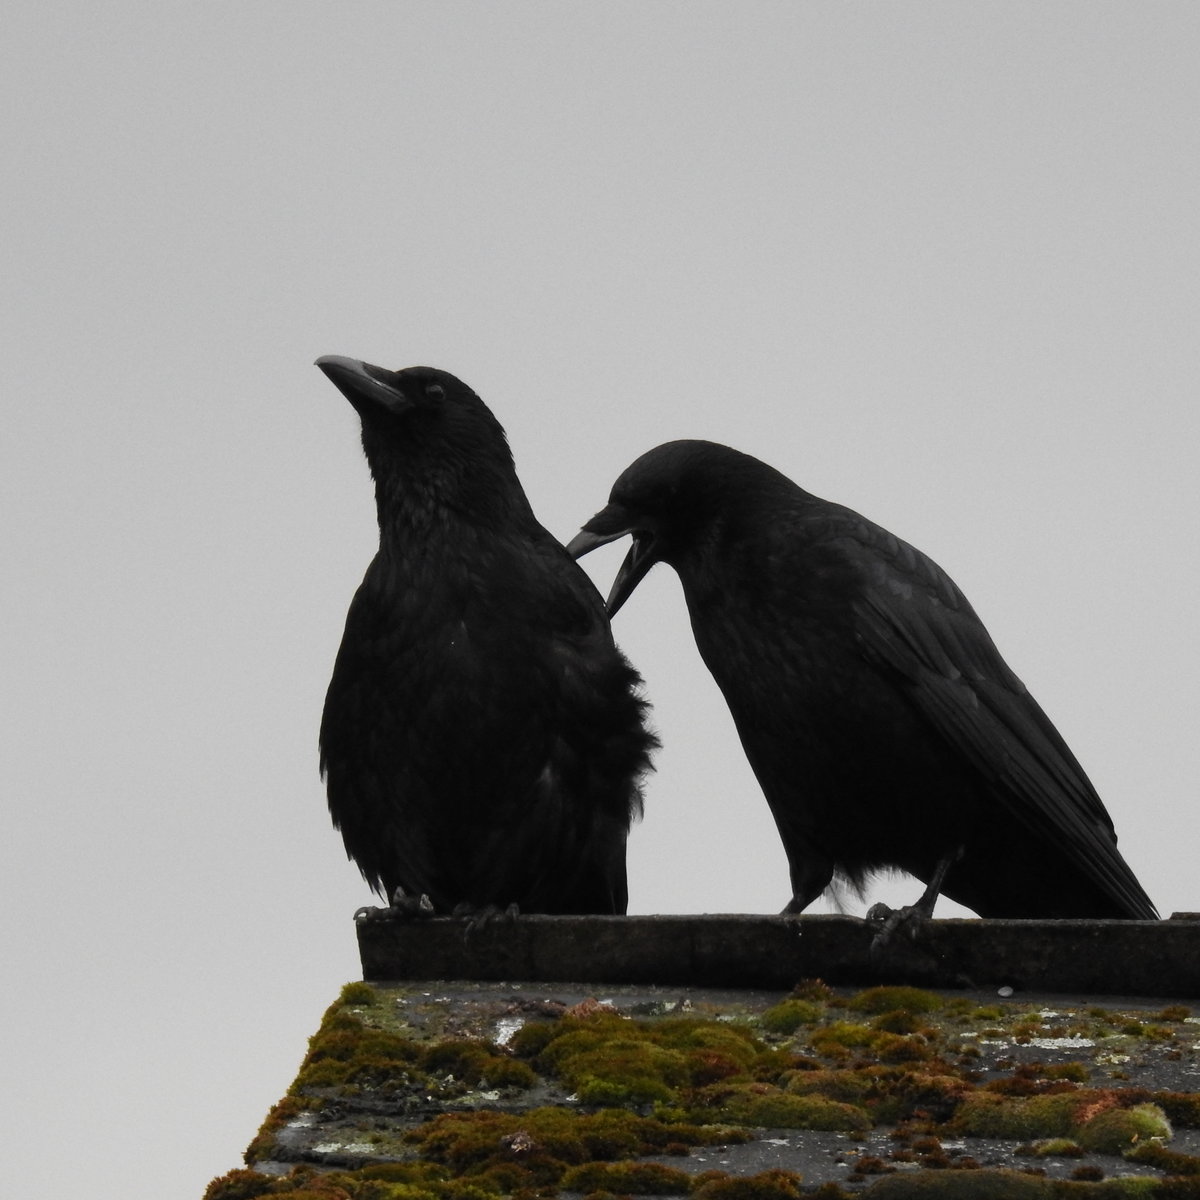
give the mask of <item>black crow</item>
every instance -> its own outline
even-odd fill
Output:
[[[813,496],[761,461],[719,444],[686,439],[659,446],[636,460],[616,481],[607,504],[566,548],[575,557],[629,533],[634,538],[608,598],[611,617],[657,561],[671,564],[681,581],[698,649],[725,696],[747,755],[774,815],[789,861],[793,896],[785,911],[801,912],[838,876],[861,890],[870,873],[899,867],[930,885],[916,907],[928,916],[938,890],[987,918],[1156,918],[1155,908],[1118,851],[1112,822],[1074,755],[1000,654],[966,598],[935,562],[850,509]]]
[[[361,417],[363,447],[375,484],[380,546],[350,607],[327,696],[320,733],[321,766],[333,821],[367,882],[402,910],[422,904],[439,913],[506,909],[559,914],[624,913],[627,906],[625,851],[629,825],[642,806],[639,784],[657,740],[647,731],[639,677],[614,645],[602,600],[589,579],[536,519],[517,477],[503,428],[476,394],[451,374],[421,366],[393,372],[343,357],[326,356],[316,362]]]

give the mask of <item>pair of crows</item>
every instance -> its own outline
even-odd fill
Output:
[[[627,910],[626,841],[656,738],[647,730],[639,677],[614,644],[609,621],[655,562],[668,562],[679,574],[699,652],[723,692],[784,844],[792,878],[787,912],[801,912],[838,876],[860,889],[876,870],[900,867],[929,885],[916,907],[928,916],[939,891],[986,917],[1154,919],[1156,909],[1117,850],[1112,822],[1076,758],[1000,654],[963,594],[933,560],[848,508],[815,497],[752,456],[706,441],[673,441],[643,454],[615,481],[608,503],[565,548],[537,522],[517,477],[503,430],[487,406],[460,379],[421,366],[394,372],[332,355],[316,363],[357,410],[376,495],[381,544],[352,602],[325,704],[320,741],[330,812],[364,878],[399,911],[609,914]],[[633,539],[606,606],[574,559],[626,534]]]

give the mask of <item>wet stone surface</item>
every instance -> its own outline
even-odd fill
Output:
[[[1178,1000],[1036,994],[997,995],[995,989],[924,991],[909,987],[835,988],[807,981],[790,992],[676,986],[408,981],[349,985],[327,1013],[295,1082],[247,1152],[251,1168],[213,1182],[209,1200],[241,1200],[255,1195],[313,1188],[314,1171],[342,1196],[372,1200],[647,1192],[736,1200],[724,1176],[747,1178],[765,1200],[825,1188],[827,1197],[864,1192],[895,1176],[983,1181],[979,1171],[1037,1172],[1041,1180],[1144,1178],[1148,1182],[1200,1171],[1200,1010]],[[613,1174],[624,1163],[642,1173]]]

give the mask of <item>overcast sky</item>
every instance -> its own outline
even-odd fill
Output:
[[[317,772],[316,728],[347,605],[375,546],[374,502],[352,409],[311,364],[320,353],[447,368],[474,386],[506,426],[524,484],[543,523],[564,540],[603,503],[613,478],[644,449],[677,436],[721,440],[770,461],[810,490],[858,509],[933,555],[955,578],[1087,768],[1115,820],[1125,855],[1162,911],[1200,908],[1196,861],[1200,656],[1197,635],[1200,8],[1192,3],[823,3],[140,3],[11,5],[4,34],[3,486],[5,826],[2,852],[6,1058],[5,1178],[16,1195],[121,1197],[199,1196],[209,1178],[230,1168],[292,1076],[323,1009],[358,971],[351,912],[370,898],[330,825]],[[776,912],[788,897],[785,859],[720,697],[694,650],[677,579],[660,567],[616,619],[617,638],[644,675],[664,745],[629,852],[632,912]],[[586,560],[606,591],[622,549]],[[912,899],[912,884],[890,883],[870,898]]]

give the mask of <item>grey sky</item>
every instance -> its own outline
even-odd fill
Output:
[[[85,1179],[96,1197],[190,1196],[231,1166],[294,1070],[322,1009],[358,970],[350,913],[369,898],[329,824],[315,764],[318,716],[346,608],[375,544],[372,497],[352,410],[310,363],[323,352],[448,369],[472,384],[506,425],[523,481],[541,520],[564,540],[603,502],[616,473],[652,444],[687,435],[729,442],[906,536],[950,571],[1087,768],[1115,819],[1126,856],[1163,912],[1194,908],[1200,649],[1195,631],[1200,280],[1199,9],[1191,3],[303,3],[26,4],[5,17],[3,218],[5,676],[4,1017],[10,1036],[6,1169],[21,1195],[62,1195]],[[720,698],[694,650],[676,578],[658,569],[616,620],[617,638],[645,676],[664,746],[630,850],[632,911],[777,911],[787,897],[785,860]],[[605,590],[621,553],[615,547],[586,563]],[[893,881],[876,894],[899,900],[913,888]]]

